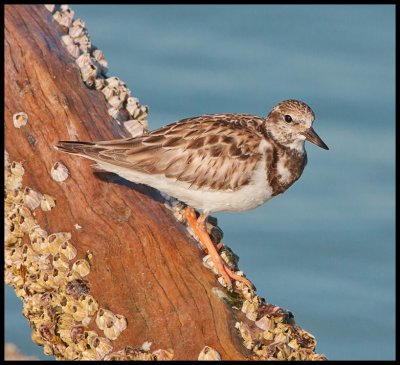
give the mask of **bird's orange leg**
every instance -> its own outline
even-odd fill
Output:
[[[209,254],[217,270],[222,276],[224,280],[228,287],[232,287],[232,283],[231,278],[238,281],[243,282],[250,288],[254,288],[253,284],[245,278],[235,273],[227,267],[218,253],[207,232],[205,224],[205,221],[207,217],[207,213],[203,214],[197,219],[196,214],[193,208],[189,207],[185,210],[185,215],[188,222],[193,229],[203,245],[207,248]]]

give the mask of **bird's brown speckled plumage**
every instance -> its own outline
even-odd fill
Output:
[[[253,200],[243,205],[243,209],[250,209],[283,192],[299,178],[307,162],[307,157],[304,147],[304,141],[308,139],[322,147],[327,148],[311,128],[315,116],[310,107],[304,103],[296,100],[286,100],[276,105],[265,118],[249,114],[210,114],[181,120],[139,137],[99,142],[58,142],[57,147],[62,151],[79,155],[96,161],[100,167],[118,173],[132,181],[146,183],[162,190],[165,184],[169,184],[168,193],[174,196],[173,182],[176,182],[176,197],[190,205],[199,202],[195,207],[206,209],[207,203],[200,204],[201,192],[238,192],[247,193],[246,187],[253,187],[254,197],[250,188],[248,198],[233,194],[232,198],[237,200],[235,204],[228,202],[210,208],[211,211],[240,210],[242,200]],[[197,193],[197,198],[187,197],[192,191]],[[291,117],[290,124],[284,120],[289,114]],[[147,179],[142,177],[157,177],[157,181]],[[259,169],[265,169],[264,175],[260,175]],[[183,192],[179,194],[178,183]],[[230,195],[226,195],[223,199],[228,200]]]

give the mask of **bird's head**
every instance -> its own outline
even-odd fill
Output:
[[[267,118],[267,128],[275,139],[281,143],[292,148],[299,149],[303,149],[304,141],[307,140],[328,151],[328,147],[317,134],[312,127],[315,117],[314,113],[310,107],[302,101],[296,100],[284,100],[278,104],[272,109]]]

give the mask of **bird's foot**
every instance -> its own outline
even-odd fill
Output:
[[[197,219],[194,209],[190,207],[188,207],[185,212],[185,214],[187,221],[190,225],[201,242],[206,248],[217,270],[223,278],[228,288],[232,287],[232,279],[237,281],[242,282],[251,289],[255,289],[254,285],[247,279],[239,275],[234,272],[226,265],[221,257],[218,252],[223,246],[222,242],[219,243],[216,248],[213,243],[206,229],[205,222],[208,214],[201,214]]]

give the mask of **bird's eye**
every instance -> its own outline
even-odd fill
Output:
[[[284,117],[286,122],[289,123],[291,123],[293,121],[291,116],[289,115],[285,115]]]

